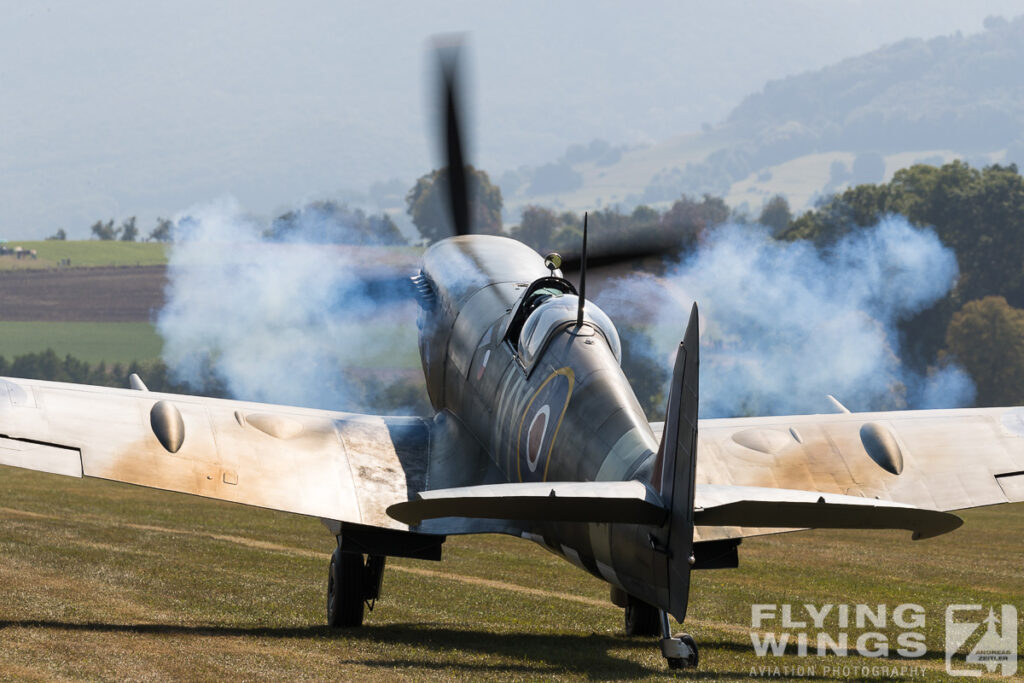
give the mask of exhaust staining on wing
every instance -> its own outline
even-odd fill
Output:
[[[424,488],[428,453],[427,424],[419,418],[397,418],[386,421],[381,417],[355,416],[336,422],[336,429],[354,479],[355,489],[358,493],[358,501],[361,523],[393,528],[408,528],[387,515],[386,508],[393,504],[407,501]]]

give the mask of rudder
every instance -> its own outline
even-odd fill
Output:
[[[696,465],[699,383],[699,334],[698,307],[693,304],[684,337],[677,351],[661,443],[652,474],[652,483],[671,512],[668,522],[661,532],[664,536],[661,540],[666,550],[670,612],[680,623],[684,620],[687,608],[693,546],[695,477]]]

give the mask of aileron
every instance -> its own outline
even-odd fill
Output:
[[[48,473],[81,478],[83,474],[80,452],[76,449],[60,447],[43,443],[0,437],[0,465],[6,465]]]

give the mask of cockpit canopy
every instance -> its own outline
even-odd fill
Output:
[[[529,369],[542,353],[556,333],[576,324],[579,298],[575,293],[569,293],[552,289],[543,288],[531,293],[540,299],[529,313],[518,339],[517,349],[520,360],[525,368]],[[610,318],[593,303],[587,301],[584,308],[584,328],[579,332],[579,336],[591,336],[596,332],[605,339],[617,362],[621,363],[621,344],[616,330]]]

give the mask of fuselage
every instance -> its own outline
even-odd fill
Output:
[[[432,406],[453,416],[473,435],[508,481],[590,481],[636,479],[648,481],[658,442],[621,368],[618,334],[609,318],[589,301],[585,306],[582,326],[578,324],[576,287],[547,268],[541,255],[517,241],[500,237],[476,235],[447,239],[432,246],[424,256],[420,278],[421,304],[419,345]],[[539,524],[534,538],[589,571],[627,589],[632,571],[618,571],[611,552],[613,525],[601,524]],[[641,558],[643,567],[657,559]]]
[[[510,481],[583,481],[630,478],[657,449],[657,440],[621,369],[619,339],[611,320],[591,303],[586,303],[582,325],[576,325],[578,299],[574,287],[557,272],[550,273],[537,253],[515,240],[490,236],[473,236],[448,239],[432,247],[425,255],[422,273],[434,293],[434,302],[420,311],[420,350],[432,405],[436,411],[449,411],[469,429]],[[602,466],[606,471],[615,464],[615,477],[602,476]]]

